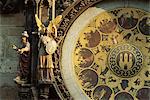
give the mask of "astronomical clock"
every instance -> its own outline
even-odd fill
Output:
[[[124,5],[120,2],[112,2],[114,3],[107,2],[104,5],[103,1],[96,1],[90,2],[87,8],[82,8],[82,4],[87,4],[83,1],[81,1],[74,5],[71,11],[66,12],[66,15],[59,28],[58,33],[64,33],[58,37],[63,40],[59,49],[57,52],[61,52],[61,55],[57,55],[60,61],[61,62],[56,63],[60,65],[60,69],[61,78],[57,76],[57,80],[62,78],[65,85],[66,93],[70,94],[74,99],[89,100],[87,99],[96,100],[123,100],[122,97],[125,100],[148,100],[150,91],[150,30],[150,15],[149,11],[138,3],[136,4],[132,2],[124,3]]]

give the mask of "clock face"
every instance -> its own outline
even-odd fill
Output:
[[[123,98],[130,100],[139,99],[142,97],[147,99],[150,91],[150,51],[150,18],[149,13],[141,9],[133,8],[118,8],[107,11],[104,11],[96,16],[80,31],[73,50],[73,57],[72,55],[73,63],[73,70],[75,74],[76,81],[78,85],[82,91],[88,98],[96,100],[105,100],[111,99],[120,100]]]

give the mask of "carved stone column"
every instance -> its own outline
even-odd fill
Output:
[[[39,14],[39,10],[38,12],[39,8],[39,4],[41,0],[35,0],[36,4],[36,14]]]

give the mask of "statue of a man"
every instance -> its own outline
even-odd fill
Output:
[[[20,53],[19,62],[19,69],[20,69],[17,76],[14,80],[16,82],[20,84],[25,83],[27,83],[29,78],[29,73],[30,59],[30,44],[28,40],[29,34],[28,36],[27,31],[24,31],[22,34],[21,40],[22,44],[22,47],[21,48],[17,48],[14,44],[13,46],[13,50],[14,48],[16,50],[19,55]]]

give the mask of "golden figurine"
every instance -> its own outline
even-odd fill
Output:
[[[54,20],[50,21],[48,27],[45,27],[40,20],[37,15],[35,15],[36,23],[37,21],[38,31],[39,31],[41,35],[40,34],[39,47],[39,64],[41,71],[40,69],[41,74],[41,78],[43,82],[44,80],[44,70],[42,69],[46,69],[47,74],[46,77],[46,81],[48,81],[52,80],[53,68],[54,68],[52,58],[52,54],[56,51],[57,47],[57,44],[52,35],[53,34],[55,34],[55,37],[57,37],[57,28],[62,18],[62,15],[57,16]],[[43,33],[45,34],[42,34]]]

